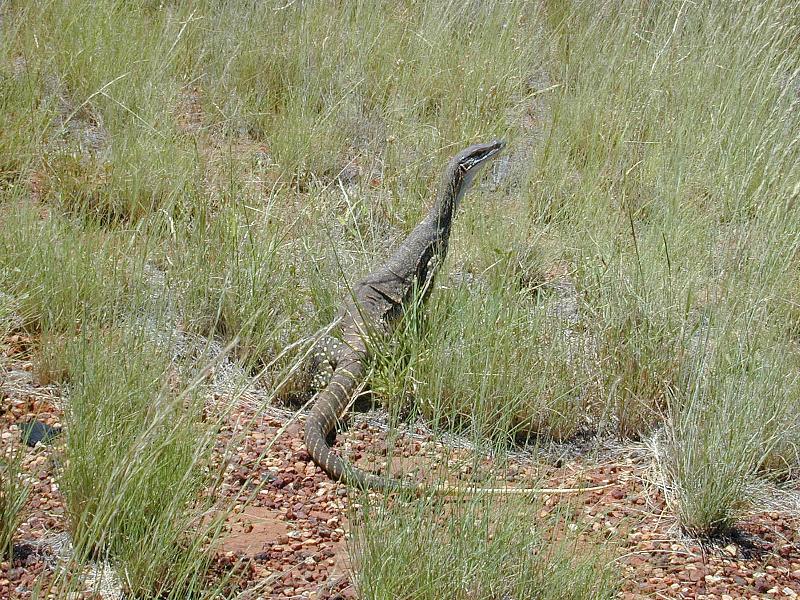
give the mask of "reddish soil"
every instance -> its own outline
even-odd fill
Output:
[[[653,598],[788,598],[800,595],[800,518],[774,510],[754,511],[744,520],[739,538],[705,546],[681,536],[660,489],[651,482],[653,459],[644,447],[627,447],[559,461],[559,466],[545,468],[544,485],[566,487],[611,484],[605,489],[577,494],[544,496],[539,516],[544,522],[565,507],[576,516],[582,542],[593,545],[607,539],[624,583],[620,599]],[[250,431],[237,446],[227,471],[221,493],[233,497],[243,489],[252,489],[256,497],[229,521],[229,531],[218,552],[217,567],[223,570],[235,566],[242,574],[235,582],[242,600],[306,598],[310,599],[357,598],[347,554],[347,492],[343,486],[330,482],[311,461],[302,444],[302,423],[291,423],[274,444],[272,439],[292,414],[278,409],[260,412],[243,405],[234,412],[220,436],[220,448],[241,431]],[[41,446],[24,450],[23,470],[33,485],[22,523],[15,538],[18,550],[14,563],[0,563],[0,598],[30,598],[37,580],[46,583],[54,577],[53,539],[66,530],[65,511],[54,473],[51,447]],[[0,398],[0,452],[19,445],[19,425],[33,418],[59,426],[57,389],[38,385],[26,356],[26,341],[18,336],[0,346]],[[394,444],[395,465],[422,472],[431,464],[449,463],[454,480],[471,478],[468,448],[449,451],[426,439],[423,432],[411,432]],[[369,423],[361,414],[339,442],[361,466],[379,466],[387,451],[385,429]],[[507,481],[518,485],[542,470],[531,458],[521,455],[506,466]],[[367,450],[377,449],[377,460]]]

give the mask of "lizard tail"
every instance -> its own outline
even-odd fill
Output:
[[[565,488],[501,488],[461,487],[442,484],[409,483],[368,473],[354,466],[335,453],[327,441],[328,434],[336,427],[340,415],[344,413],[365,369],[363,359],[355,354],[348,359],[339,361],[327,386],[320,391],[307,420],[304,433],[306,446],[312,459],[332,479],[364,491],[380,491],[408,496],[418,496],[428,494],[443,496],[453,496],[479,494],[512,495],[566,494],[605,489],[611,485]]]
[[[332,479],[363,490],[378,490],[392,492],[410,491],[405,485],[398,481],[366,473],[334,453],[327,441],[328,434],[336,427],[340,417],[345,411],[354,392],[365,371],[363,358],[354,354],[348,359],[339,359],[329,382],[319,393],[307,419],[304,434],[306,447],[313,461]]]

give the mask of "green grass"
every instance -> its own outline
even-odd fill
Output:
[[[12,558],[13,538],[21,517],[28,493],[28,487],[20,480],[22,452],[17,449],[0,456],[0,557],[4,560]],[[0,294],[0,334],[3,338],[9,334],[14,324],[15,306],[12,297],[6,294]],[[0,351],[4,350],[4,345],[0,343]]]
[[[564,523],[558,515],[547,526],[551,532],[562,530],[561,539],[544,540],[530,500],[497,502],[495,498],[478,497],[448,504],[436,499],[424,499],[413,505],[388,505],[381,501],[365,501],[351,518],[355,525],[350,546],[356,572],[356,585],[360,599],[377,600],[402,597],[417,600],[431,600],[444,597],[460,600],[487,600],[498,597],[556,599],[597,599],[614,598],[619,583],[603,556],[612,549],[605,547],[589,554],[577,547],[577,534],[563,535]]]
[[[63,482],[72,529],[85,552],[124,563],[137,596],[202,592],[204,535],[178,537],[202,502],[209,433],[198,421],[198,398],[187,387],[205,359],[171,366],[170,343],[183,331],[216,339],[251,373],[268,366],[268,380],[278,381],[294,355],[275,360],[283,349],[328,323],[348,288],[412,228],[431,202],[443,164],[456,150],[477,140],[503,136],[510,144],[493,172],[466,198],[454,229],[450,256],[424,314],[407,319],[393,338],[377,346],[373,392],[396,415],[420,415],[441,430],[456,430],[501,450],[522,439],[545,442],[595,434],[635,440],[664,435],[662,465],[669,476],[676,515],[686,531],[703,537],[731,529],[746,508],[747,486],[762,478],[795,480],[799,467],[795,376],[800,338],[800,264],[797,259],[800,164],[798,93],[800,46],[796,0],[738,3],[620,0],[367,3],[290,2],[284,7],[246,2],[45,1],[4,3],[0,16],[0,334],[22,328],[34,337],[35,368],[40,380],[66,383],[71,401]],[[408,583],[380,570],[367,552],[360,587],[378,597]],[[404,538],[398,522],[377,520],[361,534],[362,548],[383,536]],[[157,510],[141,486],[171,494],[174,503]],[[510,533],[486,552],[522,553]],[[546,576],[558,580],[569,568],[556,561]],[[101,431],[105,451],[95,456],[88,450]],[[152,548],[144,560],[130,549],[137,543]],[[479,563],[477,556],[463,555],[464,569]]]
[[[15,449],[12,453],[0,457],[0,559],[7,560],[13,559],[13,538],[22,516],[22,512],[26,502],[29,490],[27,485],[20,480],[22,452]]]
[[[189,388],[170,391],[167,352],[147,343],[143,331],[117,335],[112,329],[103,340],[77,338],[65,350],[72,382],[69,408],[65,420],[67,440],[61,484],[70,521],[71,532],[78,548],[86,556],[110,556],[127,579],[126,586],[132,594],[153,593],[175,598],[191,594],[186,582],[203,577],[209,558],[200,552],[202,536],[196,541],[186,535],[204,507],[195,505],[201,491],[211,483],[210,456],[214,438],[200,419],[201,404]]]
[[[39,210],[22,200],[20,191],[8,196],[3,211],[3,227],[0,238],[0,282],[7,294],[15,300],[15,310],[23,321],[22,327],[31,332],[54,334],[74,333],[83,321],[94,321],[100,324],[108,323],[121,315],[125,304],[134,304],[141,295],[137,280],[137,265],[132,261],[128,249],[135,239],[125,239],[100,227],[84,225],[73,219],[56,214],[44,220]]]
[[[711,347],[710,334],[700,341],[701,348],[686,386],[676,392],[671,402],[672,416],[667,432],[667,470],[674,485],[672,497],[680,524],[688,533],[702,537],[730,534],[743,510],[747,510],[752,487],[764,473],[781,476],[796,470],[797,459],[795,450],[797,413],[796,398],[798,387],[796,356],[787,352],[768,337],[752,330],[760,312],[756,307],[740,330],[746,331],[744,339],[731,340],[733,326],[729,322],[720,326],[726,345]]]
[[[237,351],[246,362],[255,365],[278,354],[283,347],[306,333],[301,326],[314,316],[307,304],[312,295],[306,284],[298,277],[299,261],[297,257],[298,244],[290,230],[276,219],[283,219],[276,207],[286,197],[277,197],[261,208],[252,210],[234,206],[221,210],[206,225],[194,224],[184,230],[176,247],[170,250],[170,256],[176,268],[169,273],[175,287],[183,290],[181,308],[187,316],[187,329],[208,335],[220,334],[228,339],[238,338]]]

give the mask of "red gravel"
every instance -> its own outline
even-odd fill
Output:
[[[646,483],[652,461],[643,447],[603,452],[603,462],[580,457],[566,461],[558,467],[546,468],[545,485],[560,486],[611,484],[607,489],[575,495],[544,497],[540,517],[544,521],[563,503],[569,503],[579,520],[580,539],[589,546],[606,539],[612,542],[624,583],[619,598],[788,598],[800,595],[800,521],[792,515],[768,511],[752,513],[742,524],[740,538],[706,547],[682,537],[658,487]],[[223,495],[234,499],[242,490],[255,492],[255,498],[230,519],[228,532],[219,549],[217,567],[222,570],[235,566],[242,571],[237,583],[243,600],[262,598],[355,598],[345,543],[347,496],[344,486],[330,482],[312,462],[302,446],[302,423],[291,423],[274,444],[274,436],[292,414],[276,409],[266,414],[243,405],[235,410],[219,437],[219,448],[225,448],[237,435],[247,432],[234,449],[222,488]],[[25,449],[23,468],[34,486],[16,540],[20,550],[13,564],[0,563],[0,598],[29,598],[37,578],[51,578],[53,561],[46,542],[65,530],[64,508],[53,474],[50,448]],[[38,385],[25,358],[26,341],[18,336],[5,342],[5,357],[0,362],[0,451],[19,443],[19,425],[34,417],[54,426],[61,424],[53,389]],[[473,476],[468,448],[449,451],[419,435],[402,436],[395,444],[393,464],[421,477],[431,464],[447,464],[453,479],[470,480]],[[380,468],[387,452],[385,432],[358,415],[350,431],[342,435],[339,445],[362,466]],[[521,457],[508,463],[506,474],[509,481],[526,481],[542,469],[530,458]]]

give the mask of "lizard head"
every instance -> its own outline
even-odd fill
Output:
[[[505,147],[505,142],[501,140],[495,140],[491,142],[472,145],[464,149],[451,159],[445,174],[445,193],[452,194],[454,203],[453,208],[457,208],[481,168],[497,155]]]

